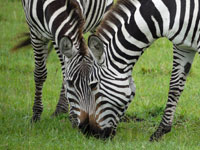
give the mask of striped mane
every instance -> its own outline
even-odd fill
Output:
[[[85,21],[80,7],[77,1],[73,0],[67,0],[67,9],[68,15],[72,10],[76,10],[75,11],[73,14],[72,18],[77,21],[78,21],[78,23],[75,28],[76,29],[78,29],[78,43],[80,43],[79,48],[80,48],[79,50],[80,54],[84,56],[88,54],[87,46],[84,40],[83,33]]]
[[[110,33],[114,33],[113,32],[108,23],[108,21],[111,22],[116,25],[120,25],[118,24],[120,23],[118,19],[117,20],[114,14],[123,14],[124,12],[121,7],[121,5],[123,5],[127,7],[127,8],[132,7],[133,4],[129,1],[131,0],[118,0],[116,4],[114,4],[110,10],[109,10],[107,14],[104,18],[101,23],[97,28],[97,30],[96,34],[99,36],[101,34],[105,35],[104,34],[104,31],[105,29],[109,31]]]

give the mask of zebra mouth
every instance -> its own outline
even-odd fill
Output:
[[[116,132],[115,131],[113,127],[105,128],[103,130],[99,127],[98,126],[94,126],[94,124],[89,124],[86,120],[80,124],[79,123],[79,127],[78,125],[80,131],[85,135],[88,137],[92,136],[98,139],[100,139],[105,140],[109,138],[110,139],[112,139],[114,136]]]
[[[102,130],[102,129],[96,127],[90,126],[88,123],[85,127],[81,127],[79,126],[80,131],[85,135],[88,137],[92,136],[98,139],[104,140],[111,139],[115,136],[115,132],[116,133],[114,129],[110,127],[111,128],[106,128]]]

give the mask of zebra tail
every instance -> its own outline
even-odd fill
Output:
[[[22,33],[15,38],[16,39],[23,39],[21,38],[25,39],[20,41],[22,42],[20,42],[14,46],[14,47],[10,49],[11,52],[15,52],[25,47],[30,46],[31,46],[31,42],[30,33],[26,32],[25,32],[23,33]],[[50,51],[52,51],[54,47],[53,48],[53,44],[51,41],[50,44],[48,46],[48,54],[52,52]]]
[[[30,46],[31,44],[30,34],[27,32],[23,32],[25,33],[22,33],[18,36],[15,38],[20,39],[25,38],[25,39],[18,43],[12,48],[11,49],[10,51],[13,52],[15,52],[27,46]]]

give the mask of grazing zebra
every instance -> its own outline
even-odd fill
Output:
[[[97,29],[96,35],[90,36],[88,42],[90,50],[84,56],[79,53],[71,57],[67,57],[66,68],[66,73],[67,97],[73,108],[70,113],[74,115],[73,122],[85,133],[89,133],[97,137],[106,138],[115,134],[117,125],[120,119],[124,114],[135,93],[135,87],[132,78],[132,69],[139,58],[143,53],[154,41],[160,37],[166,37],[173,42],[173,66],[169,90],[168,100],[161,123],[155,133],[151,136],[150,141],[157,140],[162,137],[165,133],[170,132],[177,103],[182,92],[196,52],[200,52],[200,23],[199,0],[119,0],[115,6],[110,10]],[[72,48],[67,53],[73,53]]]
[[[29,26],[30,32],[30,39],[27,40],[18,47],[17,48],[23,47],[23,45],[28,45],[29,41],[30,40],[34,49],[35,61],[35,67],[34,76],[36,89],[35,92],[35,97],[33,109],[33,115],[32,120],[35,121],[39,120],[43,109],[42,100],[42,88],[47,76],[46,60],[48,53],[48,42],[51,40],[59,57],[62,66],[63,78],[64,76],[64,56],[60,52],[60,48],[64,48],[67,49],[69,45],[64,46],[66,41],[64,37],[72,41],[75,49],[79,51],[79,49],[85,48],[85,44],[82,36],[82,32],[93,31],[100,21],[105,12],[112,6],[113,0],[76,0],[22,0],[27,22]],[[64,84],[62,86],[59,101],[55,110],[54,115],[56,115],[62,112],[68,112],[68,102],[65,96]]]

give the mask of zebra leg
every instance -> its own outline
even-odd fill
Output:
[[[196,52],[191,50],[185,51],[187,50],[181,50],[174,46],[173,63],[173,67],[171,76],[170,85],[168,96],[168,102],[167,102],[163,117],[161,122],[155,133],[150,137],[150,141],[158,140],[159,139],[165,134],[171,131],[172,124],[176,107],[180,96],[183,90],[184,90],[184,86],[186,81],[186,78],[189,72]]]
[[[60,93],[59,101],[58,101],[55,112],[51,115],[54,116],[56,116],[63,113],[67,113],[68,111],[68,106],[69,104],[67,99],[65,95],[65,90],[64,83],[65,71],[64,60],[63,56],[64,57],[60,52],[60,51],[56,45],[57,44],[53,43],[57,54],[61,63],[62,72],[63,76],[63,80],[62,87]]]
[[[34,48],[35,64],[34,76],[35,84],[35,96],[33,108],[33,115],[31,121],[31,122],[35,122],[39,120],[43,110],[42,97],[42,92],[43,84],[45,81],[47,77],[46,59],[47,59],[48,52],[47,48],[47,44],[43,41],[36,37],[32,34],[31,36],[31,40],[33,48]]]
[[[51,115],[54,116],[56,116],[60,114],[67,113],[68,111],[68,101],[65,95],[65,89],[63,84],[62,82],[62,86],[60,94],[59,100],[57,104],[55,112]]]

